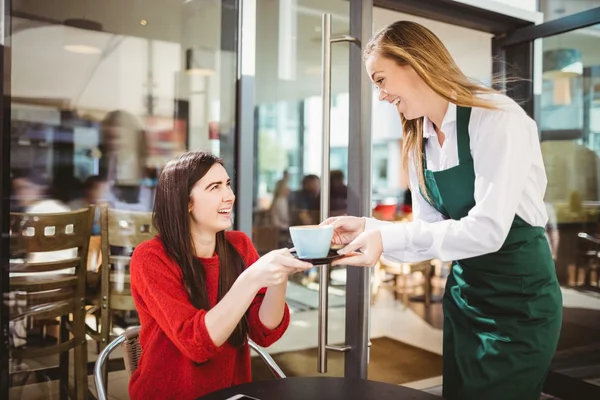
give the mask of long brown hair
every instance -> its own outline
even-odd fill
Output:
[[[194,307],[207,310],[211,309],[206,286],[206,275],[204,266],[200,260],[195,254],[192,239],[189,212],[190,194],[193,187],[209,170],[215,164],[224,164],[221,159],[209,153],[203,152],[188,152],[170,161],[163,170],[158,180],[154,210],[153,221],[167,254],[180,266],[183,276],[183,283],[187,291],[189,299]],[[216,233],[216,246],[215,251],[218,256],[220,265],[219,276],[218,298],[219,302],[230,289],[235,281],[246,267],[244,260],[234,246],[226,240],[224,231]],[[245,343],[248,328],[245,316],[235,328],[228,340],[233,346],[238,347]]]
[[[367,45],[364,56],[365,60],[369,57],[374,55],[392,60],[401,66],[409,65],[432,90],[447,101],[465,107],[481,107],[491,109],[497,108],[492,102],[476,95],[481,94],[499,92],[471,80],[461,71],[444,45],[434,33],[420,24],[410,21],[398,21],[383,29],[373,37]],[[403,168],[407,174],[409,158],[413,157],[421,191],[429,199],[424,180],[422,156],[423,149],[423,117],[409,120],[400,114],[403,130],[403,144],[402,148]]]

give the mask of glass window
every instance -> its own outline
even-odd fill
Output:
[[[74,1],[13,1],[11,13],[11,119],[10,123],[11,181],[11,212],[47,213],[68,211],[106,202],[110,207],[127,213],[152,211],[158,176],[168,160],[188,150],[207,150],[222,155],[229,166],[234,164],[234,153],[237,11],[226,2],[203,0],[173,2]],[[101,308],[99,279],[102,263],[100,252],[100,233],[103,228],[98,211],[90,240],[86,297],[88,327],[118,334],[130,325],[139,323],[130,295],[127,260],[133,247],[110,247],[111,255],[119,255],[126,261],[120,265],[111,264],[111,299],[110,326],[99,326]],[[51,310],[61,305],[66,297],[31,296],[10,292],[10,350],[45,348],[56,344],[59,337],[59,324],[56,313],[35,313],[41,304]],[[58,398],[57,364],[58,355],[11,358],[11,399]],[[14,261],[46,261],[48,257],[31,253],[15,255]],[[97,343],[88,336],[88,362],[93,363],[97,356]],[[75,368],[87,370],[87,366],[71,365],[71,372]],[[11,279],[19,277],[20,273],[11,273]],[[226,27],[222,21],[235,21]]]
[[[600,0],[539,0],[539,11],[544,14],[544,22],[550,21],[585,11],[587,11],[600,6]]]

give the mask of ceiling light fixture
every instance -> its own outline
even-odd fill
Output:
[[[93,42],[98,40],[94,40],[96,36],[94,32],[102,32],[102,25],[94,21],[83,19],[68,19],[63,22],[65,26],[78,29],[80,31],[68,32],[66,35],[64,49],[70,52],[80,54],[98,54],[102,52],[102,49]]]

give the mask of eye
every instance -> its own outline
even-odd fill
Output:
[[[219,186],[219,184],[216,184],[212,186],[210,190],[212,191],[218,188]]]
[[[378,86],[381,86],[383,84],[384,80],[384,78],[381,78],[376,81],[376,82]]]

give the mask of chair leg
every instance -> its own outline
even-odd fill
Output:
[[[106,309],[101,310],[101,322],[102,320],[101,329],[101,340],[100,349],[103,350],[108,344],[110,340],[111,326],[111,320],[110,322],[111,313]],[[108,394],[108,371],[105,363],[102,369],[102,376],[105,390]]]
[[[85,310],[78,309],[74,312],[72,325],[74,330],[73,335],[75,339],[74,364],[75,387],[77,400],[86,400],[88,392],[87,359],[87,346],[85,328]]]
[[[100,309],[99,309],[94,312],[94,314],[96,325],[96,331],[99,332],[100,332],[100,313],[101,313]],[[100,341],[96,341],[96,347],[97,355],[99,355],[101,350],[100,349]]]
[[[425,303],[426,307],[429,307],[431,303],[431,297],[432,287],[431,283],[432,273],[432,266],[429,266],[425,268],[425,287],[424,285],[425,294],[424,299],[425,297]]]
[[[69,351],[67,351],[60,353],[59,358],[59,386],[60,400],[68,400],[69,374]],[[67,323],[66,319],[68,316],[64,315],[60,317],[59,338],[60,343],[63,343],[69,340],[69,334],[67,328]]]

